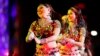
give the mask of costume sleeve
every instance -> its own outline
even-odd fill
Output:
[[[28,32],[28,33],[25,40],[26,40],[27,43],[29,41],[29,37],[33,36],[32,35],[31,32],[34,25],[35,25],[36,21],[33,21],[35,22],[31,22],[33,23],[31,24],[29,29]]]

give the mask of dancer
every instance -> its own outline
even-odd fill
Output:
[[[60,44],[58,44],[61,55],[61,56],[65,56],[63,55],[68,56],[82,56],[84,54],[85,46],[85,42],[84,44],[85,41],[87,28],[86,24],[82,16],[81,11],[79,8],[75,7],[71,7],[68,11],[67,15],[64,15],[62,18],[62,27],[63,25],[61,33],[62,35],[60,39],[59,37],[58,43]]]
[[[52,20],[52,13],[54,13],[55,12],[52,7],[48,4],[40,4],[37,9],[37,13],[39,17],[39,19],[38,20],[33,22],[30,27],[29,30],[28,34],[26,38],[26,42],[28,42],[34,39],[36,43],[36,51],[35,56],[60,56],[59,51],[57,47],[57,45],[56,41],[60,32],[60,30],[61,26],[59,21],[57,20]]]

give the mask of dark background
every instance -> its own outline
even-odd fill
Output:
[[[17,16],[18,14],[17,19],[18,19],[20,24],[19,25],[19,30],[18,32],[20,33],[18,39],[18,45],[20,56],[32,56],[34,54],[35,50],[35,44],[34,39],[32,42],[28,43],[25,42],[25,38],[27,34],[29,28],[31,24],[34,20],[37,20],[37,13],[36,9],[37,11],[37,6],[41,3],[47,3],[51,4],[55,11],[61,14],[61,15],[65,15],[66,14],[68,9],[73,6],[79,3],[83,3],[85,7],[82,11],[83,15],[87,16],[86,17],[85,19],[86,21],[89,33],[90,33],[91,30],[97,30],[98,34],[98,35],[94,37],[90,35],[93,49],[93,56],[98,56],[100,51],[99,49],[100,45],[99,42],[100,40],[99,35],[100,37],[99,32],[100,32],[99,29],[100,29],[99,16],[100,11],[99,10],[99,5],[98,1],[94,0],[58,0],[60,1],[56,0],[19,0],[17,1],[16,1],[18,9],[17,10],[18,13]],[[11,32],[10,36],[11,36],[10,38],[12,41],[13,37],[15,30],[13,24],[14,23],[16,22],[11,19],[10,22],[10,30],[11,30],[10,34]],[[11,6],[14,2],[15,1],[11,0],[10,3]],[[13,46],[11,40],[10,43],[10,47],[11,47]],[[11,50],[11,52],[13,52],[12,48],[10,48]]]

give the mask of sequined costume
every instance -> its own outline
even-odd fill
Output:
[[[61,56],[83,56],[81,55],[81,47],[78,46],[74,44],[67,41],[67,38],[69,38],[74,40],[78,42],[80,41],[80,29],[82,30],[81,27],[79,27],[77,26],[74,28],[74,31],[72,31],[72,28],[68,25],[70,22],[67,21],[66,19],[67,23],[64,24],[64,27],[62,28],[62,32],[61,31],[60,37],[57,42],[61,44],[59,45],[59,52],[60,52]],[[85,34],[85,33],[82,33],[82,34]],[[69,23],[67,24],[67,23]],[[64,29],[63,28],[64,28]]]
[[[34,32],[35,36],[39,39],[41,39],[49,37],[53,35],[54,28],[57,26],[56,20],[46,26],[42,26],[42,25],[43,24],[38,21],[34,21],[31,25],[30,29]],[[51,48],[46,44],[48,43],[45,43],[41,44],[36,44],[36,52],[34,56],[47,56],[54,55],[55,52],[58,52],[58,48]],[[45,23],[44,21],[43,25]]]

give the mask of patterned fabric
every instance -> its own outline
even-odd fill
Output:
[[[62,38],[57,41],[59,44],[60,42],[59,51],[61,55],[61,56],[65,56],[63,55],[68,56],[76,56],[80,55],[79,47],[78,47],[71,43],[67,42],[66,38]],[[67,37],[68,37],[68,36],[67,35]]]
[[[41,38],[45,38],[50,36],[53,35],[53,31],[55,26],[56,26],[56,22],[53,22],[47,26],[43,27],[39,25],[38,21],[34,21],[36,22],[33,22],[30,28],[35,34],[35,36],[36,36],[41,39]]]
[[[38,56],[47,56],[54,55],[54,53],[58,52],[58,48],[49,48],[48,45],[44,44],[43,45],[37,44],[36,48],[37,46],[35,55]]]
[[[81,56],[80,52],[80,48],[77,46],[73,44],[68,42],[67,39],[68,38],[72,39],[76,41],[79,41],[80,37],[79,33],[80,35],[79,28],[75,28],[73,32],[72,30],[68,24],[66,24],[63,26],[67,25],[67,29],[66,27],[62,27],[65,28],[61,30],[65,32],[61,33],[63,35],[59,37],[61,38],[56,42],[60,43],[59,47],[59,51],[61,55],[62,56]]]
[[[46,26],[41,26],[39,23],[39,21],[34,21],[31,25],[30,29],[32,30],[37,38],[42,39],[50,36],[53,35],[53,31],[57,24],[55,21],[54,21]],[[36,52],[34,56],[47,56],[54,55],[55,52],[58,52],[58,49],[56,48],[49,48],[47,44],[45,43],[41,44],[36,44]],[[42,23],[41,22],[41,24],[42,24]]]
[[[70,56],[76,56],[80,55],[80,52],[77,46],[75,46],[72,44],[70,43],[66,43],[68,44],[62,45],[59,47],[59,51],[61,55],[61,56],[65,55]]]

